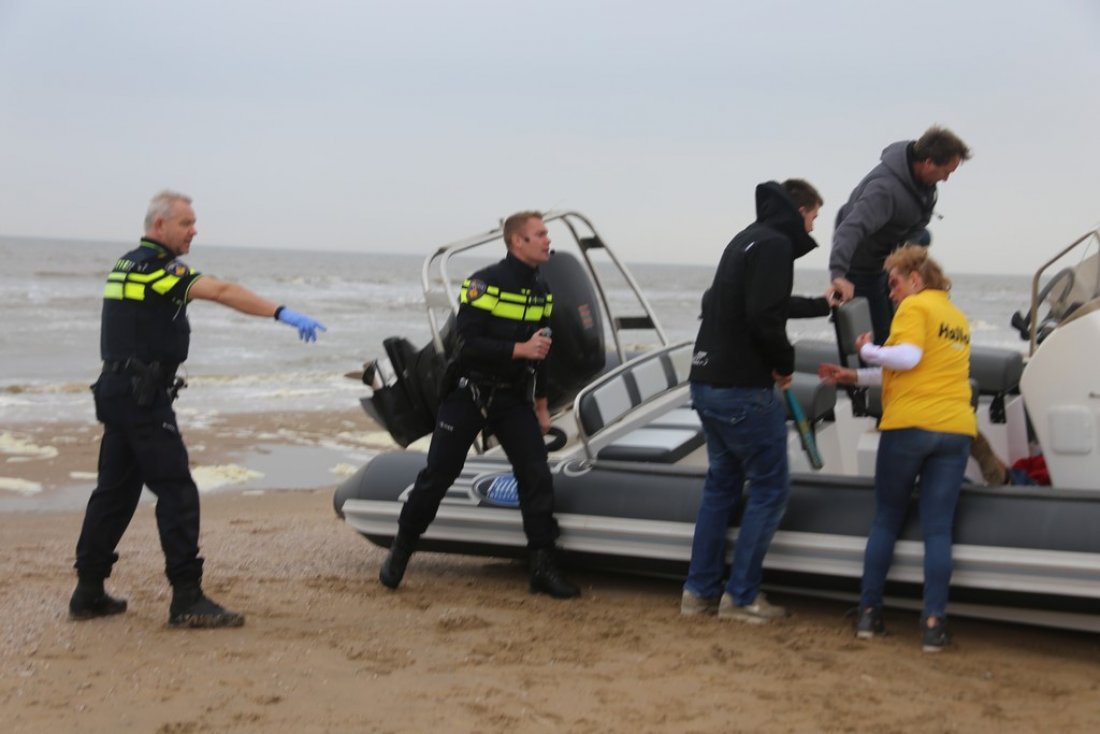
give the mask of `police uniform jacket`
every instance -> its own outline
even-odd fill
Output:
[[[538,330],[549,325],[552,308],[552,296],[546,283],[540,276],[537,268],[528,266],[509,253],[502,261],[476,272],[464,282],[456,322],[458,344],[455,368],[458,374],[476,382],[526,391],[532,368],[536,381],[534,396],[541,399],[547,395],[546,360],[536,363],[512,358],[515,343],[527,341]]]
[[[190,329],[186,313],[189,289],[201,275],[181,261],[162,244],[149,238],[143,238],[139,246],[119,259],[108,276],[104,291],[101,332],[101,357],[108,366],[121,366],[133,358],[145,364],[160,363],[169,375],[188,357]]]

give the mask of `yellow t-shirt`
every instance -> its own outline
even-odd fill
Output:
[[[925,289],[902,300],[893,319],[886,346],[907,343],[919,347],[923,353],[920,361],[912,370],[900,371],[883,368],[883,413],[879,430],[913,428],[974,436],[977,431],[976,415],[971,405],[971,390],[969,382],[970,347],[970,329],[965,315],[951,303],[946,292],[942,290]]]

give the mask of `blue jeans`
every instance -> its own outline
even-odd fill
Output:
[[[885,342],[889,334],[895,308],[889,297],[888,274],[884,271],[871,272],[851,271],[845,276],[854,285],[854,295],[865,297],[868,301],[872,323],[874,343],[881,345]]]
[[[697,596],[712,598],[720,595],[725,567],[725,538],[741,497],[743,484],[748,483],[748,496],[736,540],[730,576],[726,589],[737,605],[747,605],[755,599],[761,582],[763,559],[785,510],[790,490],[787,451],[786,411],[773,388],[720,388],[692,382],[691,393],[694,406],[700,416],[706,439],[709,463],[696,523],[689,572],[684,588]]]
[[[881,607],[886,576],[892,561],[895,544],[904,524],[913,489],[919,476],[920,487],[918,500],[920,523],[924,544],[924,585],[923,600],[924,616],[945,617],[948,597],[948,589],[952,571],[952,535],[955,512],[972,439],[968,435],[935,432],[912,428],[883,431],[880,436],[875,475],[875,512],[865,551],[860,607]]]

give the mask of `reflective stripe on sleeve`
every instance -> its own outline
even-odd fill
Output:
[[[152,284],[152,288],[159,294],[164,295],[174,287],[179,282],[180,277],[168,275],[153,283]]]

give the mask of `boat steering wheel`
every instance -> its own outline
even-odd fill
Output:
[[[1037,295],[1035,307],[1037,312],[1043,303],[1048,303],[1045,315],[1037,322],[1036,331],[1036,342],[1042,342],[1067,315],[1064,300],[1069,294],[1075,283],[1075,274],[1073,268],[1065,268],[1054,275],[1049,282],[1044,285]],[[1025,315],[1018,310],[1012,319],[1012,325],[1017,328],[1022,339],[1030,339],[1031,320],[1034,316],[1030,311]],[[1056,294],[1051,296],[1055,288],[1061,288]]]

